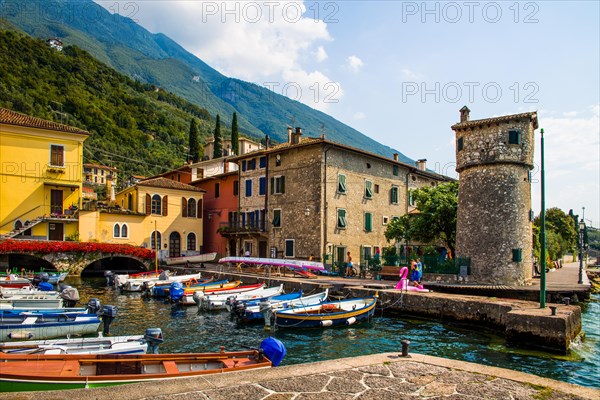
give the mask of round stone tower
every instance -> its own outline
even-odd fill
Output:
[[[538,127],[537,113],[533,112],[469,121],[469,110],[466,106],[460,110],[461,116],[460,122],[452,126],[456,136],[456,158],[459,175],[459,200],[458,205],[456,254],[458,258],[470,259],[470,283],[521,286],[530,284],[532,276],[532,225],[533,213],[531,209],[531,170],[533,166],[534,132]]]

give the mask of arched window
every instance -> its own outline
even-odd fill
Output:
[[[122,235],[120,235],[121,231],[120,226],[118,223],[115,223],[113,227],[113,236],[114,238],[118,238]]]
[[[190,251],[196,251],[196,237],[195,233],[189,233],[187,236],[187,250]]]
[[[14,229],[17,230],[22,228],[23,226],[22,222],[19,220],[17,220],[14,224]]]
[[[128,228],[127,224],[123,224],[121,227],[121,237],[123,238],[127,238],[128,236]]]
[[[153,231],[150,238],[151,248],[154,250],[156,250],[155,236],[156,236],[156,241],[159,245],[159,251],[160,249],[160,243],[162,242],[161,237],[161,233],[157,231]]]
[[[196,200],[192,198],[188,200],[187,207],[187,216],[193,218],[197,217],[196,216]]]
[[[161,215],[162,208],[161,205],[161,199],[160,195],[156,194],[152,196],[151,207],[151,213],[157,215]]]

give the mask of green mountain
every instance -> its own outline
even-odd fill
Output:
[[[192,118],[197,119],[201,136],[212,135],[214,124],[208,111],[156,86],[135,81],[93,58],[89,53],[75,46],[67,46],[61,51],[50,48],[45,42],[14,31],[0,31],[0,106],[41,118],[53,120],[82,128],[92,133],[85,143],[84,161],[117,166],[122,178],[131,174],[150,175],[181,166],[187,157],[188,133]]]
[[[230,125],[233,112],[237,111],[240,131],[251,137],[260,138],[267,134],[276,141],[283,141],[287,139],[286,127],[292,118],[298,126],[302,127],[308,136],[318,136],[324,124],[328,139],[388,156],[397,151],[381,144],[326,114],[252,83],[224,76],[163,34],[153,34],[130,19],[110,12],[90,0],[56,0],[25,2],[0,1],[0,16],[29,34],[41,38],[58,37],[66,44],[74,44],[90,52],[94,57],[133,79],[156,85],[208,110],[213,115],[220,114],[226,125]],[[413,160],[400,153],[400,160],[412,164]]]

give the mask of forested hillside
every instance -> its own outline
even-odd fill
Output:
[[[51,48],[42,40],[32,38],[14,31],[0,31],[0,106],[31,115],[83,128],[93,134],[85,143],[84,161],[118,166],[121,175],[135,174],[148,175],[159,173],[171,168],[181,166],[187,156],[188,135],[191,119],[197,118],[201,144],[204,136],[212,135],[214,124],[208,111],[160,88],[135,81],[98,61],[85,51],[75,46],[66,46],[62,52]]]

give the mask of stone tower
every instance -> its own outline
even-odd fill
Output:
[[[460,175],[459,182],[459,202],[458,207],[456,257],[471,258],[471,270],[470,283],[521,286],[530,284],[532,276],[532,245],[531,172],[533,165],[534,141],[534,130],[538,128],[537,113],[531,112],[472,121],[468,119],[470,110],[465,106],[460,110],[461,116],[460,122],[452,126],[456,136],[456,149],[457,171]]]

